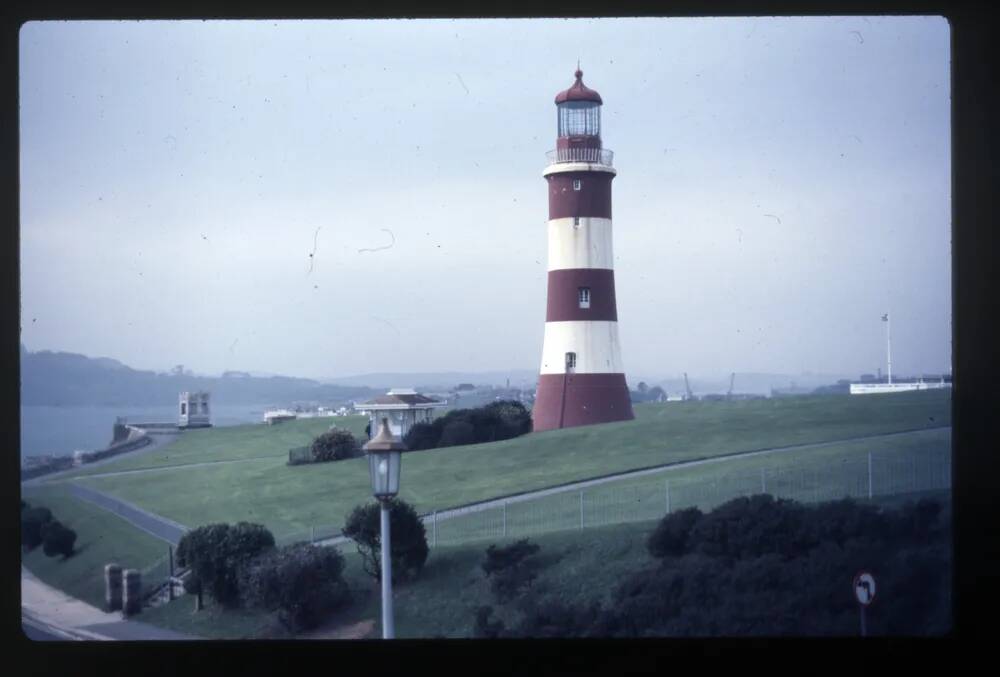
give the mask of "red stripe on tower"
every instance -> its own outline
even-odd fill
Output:
[[[548,295],[541,371],[533,414],[534,431],[634,419],[620,354],[613,266],[611,216],[611,184],[616,174],[612,161],[613,153],[602,146],[600,132],[601,95],[582,84],[582,71],[576,70],[576,83],[556,96],[558,115],[557,148],[548,154],[550,163],[543,174],[549,184],[548,261]]]

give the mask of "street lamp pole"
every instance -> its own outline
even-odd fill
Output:
[[[380,513],[382,619],[383,639],[393,639],[395,635],[392,596],[391,528],[390,524],[391,499],[398,494],[401,460],[401,454],[408,447],[390,432],[387,418],[382,418],[379,433],[363,446],[368,458],[373,495],[380,503]]]
[[[384,499],[380,501],[381,513],[381,567],[382,611],[383,639],[391,639],[395,638],[392,592],[391,531],[390,526],[390,513],[388,501]]]

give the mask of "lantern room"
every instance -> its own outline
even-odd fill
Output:
[[[583,73],[578,68],[575,74],[576,81],[571,87],[561,92],[556,96],[558,137],[557,144],[558,161],[595,161],[590,157],[601,150],[601,134],[600,113],[602,100],[598,92],[585,86],[582,80]]]

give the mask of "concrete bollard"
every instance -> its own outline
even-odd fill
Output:
[[[123,605],[123,589],[122,570],[121,566],[115,563],[110,563],[105,566],[106,607],[110,611],[122,610]]]
[[[141,612],[142,603],[141,598],[141,571],[134,569],[125,569],[122,574],[123,580],[123,616],[127,617]]]

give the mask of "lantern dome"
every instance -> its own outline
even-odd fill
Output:
[[[587,87],[583,84],[582,79],[583,72],[578,68],[575,73],[576,81],[571,87],[559,93],[555,98],[555,104],[560,104],[571,101],[587,101],[602,104],[603,102],[598,92]]]

